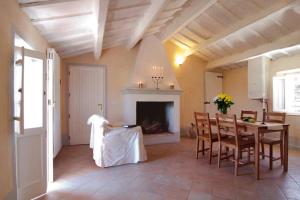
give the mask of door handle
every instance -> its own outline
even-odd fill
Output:
[[[104,110],[103,109],[103,105],[101,103],[97,105],[100,107],[100,111]]]
[[[204,104],[210,104],[210,101],[205,101]]]

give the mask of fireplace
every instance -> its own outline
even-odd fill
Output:
[[[172,132],[169,129],[172,118],[171,112],[174,106],[174,102],[143,102],[140,101],[136,102],[136,124],[142,127],[144,135],[145,134],[153,134],[164,133],[168,133]]]
[[[123,91],[124,99],[124,124],[138,124],[144,127],[143,131],[144,135],[143,139],[145,144],[156,144],[165,143],[180,142],[180,97],[181,91],[176,89],[168,90],[146,89],[132,88],[128,88]],[[149,127],[158,127],[154,129]],[[149,130],[144,130],[148,127]]]

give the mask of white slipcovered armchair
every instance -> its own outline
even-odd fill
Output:
[[[88,123],[91,127],[90,146],[93,150],[93,158],[97,166],[102,167],[108,167],[120,165],[130,163],[136,163],[147,160],[147,157],[143,141],[143,136],[142,132],[141,127],[138,126],[133,128],[122,128],[124,127],[113,128],[108,126],[108,121],[101,116],[97,115],[94,115],[89,118]]]

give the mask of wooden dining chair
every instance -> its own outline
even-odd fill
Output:
[[[253,111],[243,110],[241,111],[241,115],[240,119],[243,120],[248,117],[252,117],[250,118],[254,119],[254,121],[257,121],[257,111]],[[240,131],[241,134],[245,136],[249,136],[247,135],[253,136],[254,134],[254,133],[246,129],[248,128],[244,127],[243,126],[243,130]]]
[[[211,125],[209,115],[209,113],[194,112],[195,121],[197,133],[197,144],[196,157],[198,160],[199,153],[203,153],[201,154],[204,155],[205,151],[209,151],[209,162],[211,165],[212,157],[216,157],[218,155],[213,155],[212,151],[213,147],[213,143],[218,142],[218,136],[216,133],[212,133]],[[205,148],[205,143],[206,141],[209,145],[209,148]],[[202,143],[201,146],[201,150],[200,147],[200,142]]]
[[[279,131],[274,130],[274,133],[278,133],[279,132],[279,136],[278,134],[277,137],[266,137],[264,133],[261,138],[261,146],[262,150],[261,155],[262,153],[262,159],[266,158],[264,157],[269,157],[269,169],[272,170],[273,168],[273,162],[279,160],[281,161],[281,164],[283,164],[283,135],[282,131]],[[268,123],[277,123],[284,124],[285,122],[286,115],[285,113],[273,112],[269,112],[264,114],[264,121]],[[275,145],[278,144],[280,145],[280,157],[273,157],[273,145]],[[269,145],[269,155],[265,155],[265,150],[264,146],[266,145]]]
[[[243,110],[242,109],[240,119],[243,120],[250,117],[251,118],[256,122],[257,120],[257,111]],[[244,137],[254,137],[254,135],[253,131],[247,129],[247,127],[241,127],[241,131],[240,129],[239,131],[243,138]],[[243,150],[242,150],[240,154],[240,158],[242,158],[242,153],[245,152],[251,151],[253,149],[245,149]]]
[[[235,175],[238,176],[238,168],[249,164],[253,164],[254,162],[250,160],[250,151],[248,151],[248,159],[245,161],[240,158],[240,152],[244,149],[256,148],[255,147],[255,142],[253,137],[247,138],[243,138],[239,133],[237,125],[236,115],[230,115],[218,114],[217,112],[216,117],[218,132],[219,143],[218,160],[218,166],[220,169],[221,165],[221,161],[225,159],[229,159],[233,161],[235,164]],[[225,147],[227,152],[227,149],[234,151],[231,155],[228,155],[226,152],[224,157],[221,148]],[[228,137],[224,138],[225,137],[220,137],[223,135],[228,135]]]
[[[242,110],[241,113],[241,120],[242,120],[247,117],[251,117],[252,118],[256,121],[257,121],[257,111]]]

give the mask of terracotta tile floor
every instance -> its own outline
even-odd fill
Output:
[[[262,180],[258,181],[254,179],[254,171],[253,166],[249,166],[241,168],[241,176],[235,177],[233,164],[229,161],[224,161],[222,168],[218,169],[216,165],[217,161],[215,157],[212,165],[209,165],[206,156],[196,160],[194,151],[195,149],[195,140],[183,138],[179,144],[165,144],[148,146],[147,151],[149,160],[144,163],[126,165],[108,168],[100,168],[95,165],[92,156],[92,152],[87,145],[64,147],[58,156],[55,161],[55,182],[51,184],[49,193],[40,199],[63,200],[92,200],[96,199],[127,200],[134,200],[138,199],[145,200],[168,199],[172,200],[183,199],[193,200],[206,199],[241,199],[245,200],[250,199],[300,199],[300,150],[289,150],[289,173],[283,173],[279,163],[275,163],[273,172],[268,170],[268,159],[262,162]]]

